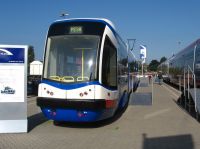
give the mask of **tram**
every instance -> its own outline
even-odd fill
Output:
[[[117,109],[123,108],[128,102],[128,96],[131,90],[138,82],[138,80],[132,80],[133,84],[130,84],[129,62],[137,61],[133,57],[128,59],[128,52],[126,44],[122,40],[116,30],[112,22],[106,19],[101,19],[81,18],[79,19],[67,19],[54,22],[50,27],[47,35],[44,58],[44,65],[42,79],[39,85],[38,93],[37,104],[41,109],[43,113],[48,119],[52,119],[56,122],[62,121],[77,122],[92,122],[106,119],[113,116]]]
[[[176,54],[168,60],[169,64],[169,77],[170,83],[177,85],[181,89],[182,89],[185,97],[186,95],[188,99],[191,96],[193,100],[195,106],[194,106],[197,113],[197,115],[200,111],[200,39],[198,39],[188,46]]]

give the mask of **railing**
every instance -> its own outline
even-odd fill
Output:
[[[188,64],[187,75],[187,83],[188,95],[188,99],[190,99],[190,71],[192,74],[194,89],[194,96],[195,110],[197,113],[197,106],[196,102],[197,104],[196,90],[196,77],[194,72]],[[184,68],[184,97],[186,94],[186,87],[185,87],[186,85],[185,82],[186,84],[185,80],[186,79],[185,76],[186,73]],[[185,102],[186,104],[186,100],[185,98]]]
[[[196,77],[194,72],[195,68],[196,55],[197,43],[194,48],[194,50],[193,57],[194,55],[193,62],[193,69],[188,65],[186,69],[184,67],[184,89],[185,105],[185,109],[186,107],[186,72],[187,74],[187,86],[188,94],[187,96],[189,100],[189,106],[190,104],[190,72],[192,73],[192,77],[194,89],[194,96],[195,110],[197,113],[197,99],[196,95],[197,97],[196,92]],[[179,90],[181,85],[180,79],[181,80],[179,77]]]

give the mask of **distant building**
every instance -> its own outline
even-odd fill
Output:
[[[43,63],[40,61],[34,61],[30,63],[30,75],[42,75],[43,67]]]

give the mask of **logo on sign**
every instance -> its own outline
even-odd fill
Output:
[[[0,55],[13,55],[11,52],[5,49],[0,49]]]
[[[0,48],[0,63],[24,63],[24,48]]]

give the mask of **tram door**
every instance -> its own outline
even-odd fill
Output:
[[[102,83],[107,87],[113,90],[117,90],[117,51],[115,47],[110,40],[109,37],[106,37],[106,38],[104,46],[103,54],[102,67]]]

